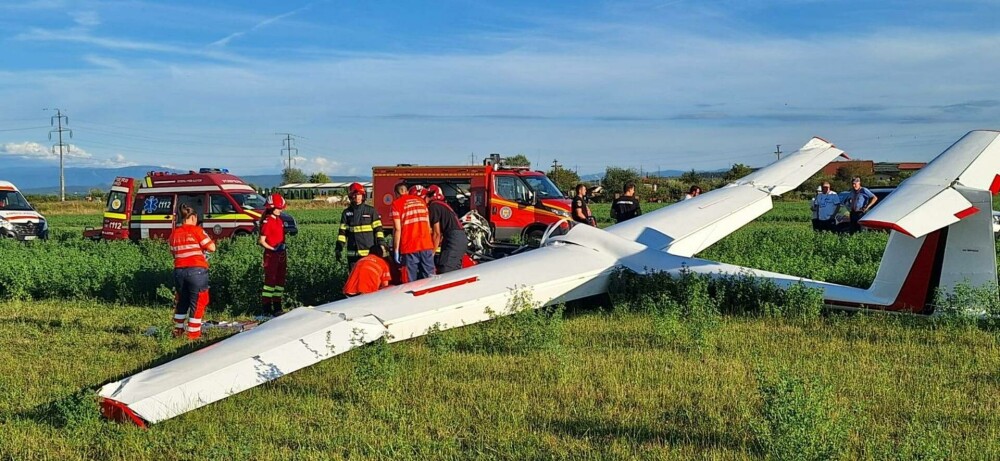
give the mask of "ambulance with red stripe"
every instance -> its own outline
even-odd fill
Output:
[[[40,239],[47,239],[49,230],[47,222],[43,216],[36,211],[12,183],[5,181],[0,181],[0,238],[9,238],[22,241]]]
[[[136,240],[152,238],[167,239],[174,227],[179,226],[178,206],[186,203],[196,210],[199,216],[199,221],[207,234],[214,239],[248,235],[256,232],[266,200],[241,179],[221,169],[203,168],[197,172],[191,171],[187,173],[151,172],[141,180],[125,177],[116,177],[107,196],[102,228],[84,230],[84,236],[96,240]]]
[[[446,201],[460,217],[471,210],[476,211],[489,222],[495,241],[506,242],[517,240],[524,242],[536,241],[540,239],[548,225],[563,219],[570,219],[571,202],[542,171],[533,171],[526,167],[512,167],[503,165],[502,160],[497,154],[484,160],[484,166],[421,166],[405,165],[373,167],[374,205],[385,220],[390,214],[390,205],[394,197],[393,192],[395,184],[402,182],[408,185],[438,185],[443,191]]]

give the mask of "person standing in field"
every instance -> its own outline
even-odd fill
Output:
[[[855,177],[852,181],[852,190],[848,199],[848,205],[850,213],[850,233],[861,231],[859,221],[864,215],[879,199],[868,189],[862,186],[860,177]]]
[[[359,183],[350,184],[348,195],[351,204],[342,212],[341,221],[335,252],[336,260],[342,260],[345,247],[347,252],[348,270],[351,270],[357,261],[368,254],[369,249],[374,245],[384,245],[384,236],[381,218],[377,210],[372,206],[364,203],[366,196],[365,188]]]
[[[353,267],[343,289],[343,293],[349,297],[374,292],[389,285],[391,278],[390,268],[385,260],[385,248],[381,245],[373,245],[368,250],[365,256],[359,259]]]
[[[696,197],[701,194],[702,191],[700,187],[696,185],[692,185],[689,190],[689,191],[685,196],[683,200],[688,200]]]
[[[611,210],[611,217],[618,223],[634,218],[642,214],[640,203],[638,199],[635,195],[635,183],[627,183],[623,189],[623,195],[617,198],[612,205]]]
[[[816,231],[834,231],[836,227],[834,220],[840,210],[841,204],[840,198],[838,194],[831,190],[831,186],[829,182],[824,182],[817,196],[813,199],[811,207],[814,213],[813,228]]]
[[[406,193],[401,195],[391,204],[391,215],[394,232],[393,237],[394,261],[406,268],[406,281],[413,281],[429,277],[435,274],[434,261],[434,244],[432,240],[429,218],[429,212],[423,196],[425,192],[422,186],[413,186],[406,190],[404,184],[399,184],[396,189],[398,195],[402,189]]]
[[[587,186],[581,183],[575,187],[576,194],[572,200],[571,214],[574,221],[584,223],[596,227],[596,221],[592,215],[587,197]]]
[[[262,310],[265,315],[281,315],[283,311],[282,305],[287,269],[287,261],[284,228],[283,222],[280,216],[286,205],[285,201],[281,195],[274,193],[269,196],[262,221],[258,243],[264,248],[263,260],[264,280],[262,295]]]
[[[437,258],[436,270],[438,274],[454,271],[462,268],[462,261],[468,247],[468,237],[457,215],[447,203],[440,187],[436,185],[432,185],[427,188],[426,196],[432,237],[436,251],[440,252]]]
[[[183,204],[178,207],[182,225],[172,231],[168,240],[174,263],[175,306],[173,318],[174,322],[173,337],[184,335],[186,322],[187,339],[191,340],[198,339],[201,335],[202,320],[209,301],[209,289],[208,262],[205,254],[216,251],[216,245],[198,224],[198,215],[190,205]]]

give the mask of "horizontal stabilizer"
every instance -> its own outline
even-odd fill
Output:
[[[974,131],[967,134],[937,157],[915,175],[902,183],[893,193],[860,220],[860,224],[872,228],[892,229],[913,237],[920,237],[955,223],[964,218],[981,211],[960,193],[960,189],[991,191],[995,195],[1000,189],[1000,172],[996,167],[1000,162],[1000,131]]]
[[[844,152],[821,138],[813,138],[798,151],[726,186],[607,228],[608,232],[653,248],[662,249],[677,256],[691,256],[703,250],[766,212],[772,208],[771,196],[779,195],[795,188]]]

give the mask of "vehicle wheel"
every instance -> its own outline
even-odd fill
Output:
[[[244,237],[249,235],[248,231],[242,230],[238,230],[234,232],[233,237],[236,238]]]
[[[523,242],[524,240],[524,244],[533,247],[538,247],[544,234],[544,229],[538,228],[534,228],[525,232]]]

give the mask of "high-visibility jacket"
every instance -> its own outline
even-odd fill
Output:
[[[336,247],[338,253],[346,247],[348,257],[362,257],[368,255],[370,247],[376,244],[384,244],[384,236],[381,218],[377,210],[368,204],[363,203],[359,205],[352,204],[342,212],[341,220]]]
[[[169,238],[169,243],[171,252],[174,258],[174,268],[180,268],[195,267],[208,268],[207,260],[203,252],[212,241],[200,226],[186,224],[174,229]]]
[[[408,194],[395,199],[391,205],[391,216],[394,221],[399,218],[401,227],[398,235],[394,235],[394,239],[399,239],[399,254],[412,254],[420,251],[433,250],[434,246],[431,235],[429,216],[429,211],[423,198]]]

